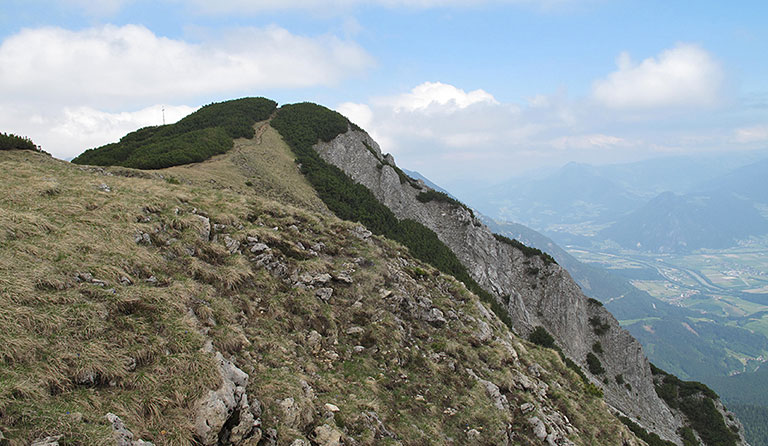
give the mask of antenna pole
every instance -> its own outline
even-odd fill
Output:
[[[165,115],[164,113],[165,109],[163,105],[162,110],[162,115],[163,121],[163,125],[166,125],[165,119]]]

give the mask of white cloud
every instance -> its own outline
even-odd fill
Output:
[[[359,126],[365,129],[369,128],[373,123],[373,112],[369,106],[365,104],[346,102],[336,107],[336,110],[343,115]]]
[[[333,84],[348,76],[360,73],[372,65],[372,58],[357,44],[331,36],[307,37],[295,35],[277,26],[239,29],[213,42],[193,43],[158,36],[143,26],[129,25],[120,27],[108,25],[77,31],[54,28],[26,29],[8,38],[0,46],[0,96],[6,101],[26,102],[40,100],[50,103],[88,105],[98,107],[148,104],[219,93],[249,92],[271,87],[302,87]]]
[[[615,109],[647,109],[665,107],[683,107],[710,106],[716,104],[720,97],[724,75],[719,63],[706,51],[695,45],[681,43],[670,49],[665,50],[655,58],[648,58],[637,64],[633,63],[627,53],[622,53],[617,60],[618,70],[593,84],[592,93],[593,99],[604,106]]]
[[[49,110],[42,112],[25,107],[0,106],[0,121],[15,133],[28,136],[57,158],[69,159],[81,153],[86,149],[117,141],[126,134],[139,128],[163,124],[163,108],[165,112],[165,122],[169,124],[177,121],[195,110],[195,107],[155,105],[138,110],[129,112],[111,113],[84,106]]]
[[[734,131],[735,140],[740,143],[764,142],[768,141],[768,124],[739,128]]]
[[[439,82],[425,82],[413,88],[409,93],[399,95],[392,98],[385,98],[380,100],[381,104],[385,104],[392,107],[395,112],[406,111],[428,111],[451,112],[477,104],[486,104],[499,105],[492,95],[481,89],[473,90],[468,93],[452,85]]]

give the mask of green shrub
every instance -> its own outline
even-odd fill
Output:
[[[609,324],[604,322],[601,318],[597,316],[589,317],[589,322],[593,329],[593,331],[596,335],[600,336],[604,334],[609,330],[610,326]]]
[[[18,136],[11,133],[0,133],[0,150],[28,150],[42,152],[38,146],[28,137]]]
[[[656,393],[671,407],[679,409],[687,418],[691,426],[696,432],[706,445],[731,446],[737,444],[738,436],[728,428],[721,414],[716,408],[714,402],[718,398],[717,394],[702,383],[691,381],[683,381],[651,364],[651,369],[653,374]]]
[[[273,101],[263,98],[245,98],[236,100],[210,104],[205,106],[174,124],[142,128],[123,137],[119,142],[88,150],[72,160],[73,164],[114,165],[143,169],[157,169],[203,161],[215,155],[227,152],[233,147],[233,139],[243,137],[251,139],[254,135],[253,125],[257,122],[267,119],[275,109],[277,104]]]
[[[624,382],[623,375],[621,374],[617,374],[615,377],[615,382],[620,385],[625,383]]]
[[[525,257],[532,257],[537,256],[544,261],[545,265],[552,264],[557,264],[553,257],[546,253],[536,248],[530,247],[522,243],[515,239],[511,239],[505,236],[498,234],[493,233],[494,237],[499,241],[506,244],[511,246],[519,250],[523,253]]]
[[[600,342],[601,341],[595,341],[592,346],[592,350],[593,352],[598,354],[602,354],[604,351]]]
[[[587,384],[586,382],[584,389],[587,394],[594,397],[601,398],[603,397],[603,392],[601,388],[596,385],[590,382],[588,382]]]
[[[472,209],[471,209],[463,203],[455,199],[447,194],[446,193],[430,189],[420,193],[416,196],[417,200],[423,203],[434,201],[441,202],[445,202],[464,209],[470,212],[471,215],[474,219],[474,213]]]
[[[537,345],[548,348],[556,348],[555,340],[547,330],[541,326],[538,326],[529,334],[528,339],[529,341]]]
[[[596,299],[590,297],[587,300],[588,303],[595,306],[603,306],[603,303]]]
[[[593,353],[589,352],[586,357],[586,361],[588,366],[588,370],[594,375],[599,375],[605,373],[605,369],[603,368],[601,363],[599,359]]]
[[[683,441],[683,446],[700,446],[699,440],[698,442],[693,431],[690,427],[686,426],[679,429],[678,433],[681,437]]]
[[[676,446],[672,442],[661,439],[657,434],[648,432],[643,428],[625,416],[618,416],[619,420],[623,423],[639,438],[644,441],[650,446]]]

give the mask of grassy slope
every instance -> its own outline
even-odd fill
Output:
[[[283,445],[304,434],[320,421],[288,423],[275,400],[294,396],[303,413],[316,414],[327,401],[341,407],[333,423],[362,444],[378,444],[360,416],[362,410],[376,410],[389,429],[397,433],[403,444],[443,444],[449,436],[462,441],[465,428],[482,428],[481,444],[495,444],[500,431],[511,423],[521,444],[533,444],[531,432],[519,412],[498,413],[481,387],[463,372],[464,366],[501,385],[514,405],[536,400],[532,394],[516,389],[510,374],[536,362],[548,370],[549,399],[580,431],[571,438],[579,444],[617,444],[626,433],[600,400],[585,395],[580,380],[549,350],[531,348],[516,365],[499,343],[472,344],[473,326],[467,316],[479,317],[476,298],[455,281],[410,257],[402,247],[377,237],[368,242],[349,236],[351,225],[324,213],[315,213],[262,198],[251,190],[266,187],[273,179],[249,177],[254,186],[237,185],[247,171],[229,168],[227,162],[237,165],[236,152],[189,169],[177,168],[162,172],[166,179],[173,175],[181,184],[151,178],[107,176],[29,152],[0,152],[3,181],[0,189],[0,313],[0,430],[17,445],[44,435],[64,434],[68,444],[109,444],[113,442],[103,414],[110,411],[120,414],[136,435],[159,444],[189,444],[194,401],[219,381],[211,357],[199,350],[207,338],[253,377],[248,391],[264,405],[264,427],[276,427]],[[192,211],[204,211],[228,236],[241,240],[252,234],[269,244],[280,261],[295,273],[352,270],[353,285],[338,286],[330,303],[319,301],[311,290],[296,289],[250,262],[247,255],[228,253],[222,243],[200,240],[200,220]],[[435,307],[465,316],[440,329],[416,320],[396,303],[381,298],[380,289],[395,290],[398,295],[429,296]],[[306,256],[294,245],[297,240],[307,247],[322,241],[326,246],[318,257]],[[312,329],[323,334],[319,353],[309,349],[305,338]],[[320,202],[305,193],[294,196],[271,192],[285,202]],[[136,231],[151,233],[152,245],[145,246],[134,242]],[[106,282],[105,286],[74,280],[78,272]],[[301,379],[313,386],[316,399],[303,397]],[[345,333],[352,324],[365,327],[362,339]],[[502,339],[511,335],[498,320],[492,328]],[[283,162],[285,178],[300,181]],[[364,353],[352,354],[352,345],[366,345]],[[121,277],[129,277],[133,284],[121,284]],[[107,183],[109,193],[98,188]]]

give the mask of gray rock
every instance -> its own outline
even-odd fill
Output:
[[[322,336],[316,330],[311,330],[307,337],[307,346],[313,353],[318,354],[322,346],[321,345]]]
[[[402,184],[393,166],[381,163],[384,158],[377,143],[365,131],[349,130],[330,141],[317,143],[313,148],[326,161],[340,168],[353,180],[365,186],[400,219],[413,219],[435,232],[440,240],[453,251],[472,277],[484,288],[499,298],[510,296],[506,309],[518,333],[525,336],[537,326],[543,326],[551,333],[566,354],[586,370],[585,358],[596,338],[588,322],[590,317],[598,317],[611,327],[600,339],[604,352],[603,365],[611,377],[621,373],[635,390],[631,395],[618,386],[609,386],[605,392],[605,401],[635,419],[642,419],[646,426],[666,439],[680,442],[676,431],[681,425],[680,418],[675,416],[655,392],[648,362],[639,343],[623,329],[604,307],[589,305],[579,287],[559,265],[548,263],[538,256],[527,257],[517,248],[498,241],[490,230],[479,222],[468,209],[441,201],[421,202],[416,198],[424,189],[416,189],[408,182]],[[475,336],[481,342],[486,342],[492,334],[481,325]],[[361,238],[366,230],[361,226],[355,226],[350,232]],[[533,267],[539,272],[535,275],[528,274]],[[516,347],[517,353],[524,354]]]
[[[344,332],[348,335],[355,335],[364,333],[365,330],[361,327],[357,326],[354,326],[349,328]]]
[[[139,232],[135,235],[134,240],[137,244],[144,245],[151,245],[151,238],[149,234],[145,232]]]
[[[196,415],[194,423],[194,433],[199,442],[206,446],[212,446],[218,444],[220,435],[227,422],[235,411],[239,411],[239,419],[249,419],[250,408],[246,394],[246,389],[248,382],[248,375],[222,356],[220,352],[216,352],[215,357],[218,364],[219,372],[222,382],[221,386],[216,390],[211,390],[196,403]],[[242,433],[246,426],[239,426],[238,437],[245,438],[255,433],[252,428],[256,425],[251,424],[251,432]]]
[[[311,283],[314,285],[317,284],[326,284],[330,282],[332,278],[331,274],[326,273],[322,273],[314,276]]]
[[[520,407],[522,414],[526,414],[532,412],[535,408],[535,406],[531,403],[527,403],[529,402],[522,404]]]
[[[238,251],[240,247],[240,243],[238,240],[234,239],[228,235],[226,235],[224,239],[225,243],[225,245],[230,254],[233,254]]]
[[[348,284],[352,284],[353,282],[352,278],[351,277],[348,273],[344,272],[339,272],[341,273],[337,273],[333,276],[333,280],[344,283]]]
[[[315,295],[319,298],[325,302],[329,301],[333,294],[333,288],[323,287],[325,288],[320,288],[316,290]]]
[[[365,418],[374,433],[376,439],[390,438],[394,439],[398,438],[396,434],[387,428],[380,418],[378,414],[374,411],[366,411],[362,413],[362,417]]]
[[[354,236],[363,240],[365,240],[371,237],[372,236],[372,232],[366,229],[364,226],[360,225],[361,226],[354,226],[351,230],[350,228],[350,233]]]
[[[106,418],[112,425],[113,435],[117,446],[153,446],[153,443],[144,441],[140,439],[138,440],[133,440],[134,435],[131,431],[127,429],[120,417],[112,413],[107,413]]]
[[[269,249],[269,248],[266,244],[262,243],[257,243],[250,247],[250,252],[255,253],[260,253],[265,251]]]
[[[199,219],[201,223],[201,227],[198,229],[198,233],[201,240],[206,241],[210,241],[211,233],[211,224],[209,218],[203,215],[195,214],[198,219]]]
[[[533,430],[535,436],[540,440],[545,440],[547,437],[547,430],[545,425],[543,421],[535,416],[527,419],[528,422],[531,426]]]
[[[341,442],[341,432],[327,424],[325,424],[316,427],[313,432],[314,433],[315,441],[318,446],[340,446]]]

